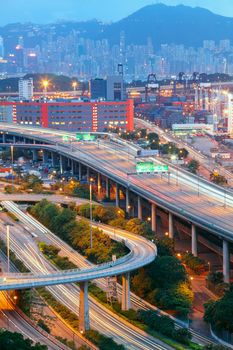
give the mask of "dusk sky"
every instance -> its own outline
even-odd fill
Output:
[[[233,8],[232,4],[233,0],[163,0],[159,1],[147,0],[32,0],[10,0],[9,2],[5,2],[0,11],[0,25],[15,22],[23,22],[28,21],[40,23],[45,23],[55,21],[59,19],[72,20],[86,20],[96,18],[105,21],[116,21],[128,15],[146,5],[160,2],[171,5],[182,4],[193,6],[205,7],[217,13],[233,17]]]

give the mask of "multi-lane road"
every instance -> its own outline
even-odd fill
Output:
[[[89,297],[91,327],[113,338],[118,342],[124,345],[127,349],[138,350],[150,350],[157,349],[157,350],[172,349],[168,346],[133,326],[108,310],[91,297]],[[33,238],[23,230],[21,225],[16,223],[11,230],[11,241],[10,239],[11,248],[19,258],[23,260],[27,267],[31,270],[33,274],[37,275],[41,274],[46,275],[53,273],[58,273],[55,267],[48,262],[39,251],[37,244]],[[21,213],[19,217],[22,223],[38,234],[38,239],[62,248],[64,254],[69,256],[72,255],[72,261],[86,269],[83,256],[81,257],[67,245],[46,229],[39,223],[26,214]],[[62,303],[75,313],[79,312],[78,311],[79,288],[74,284],[69,285],[60,285],[49,287],[49,291]],[[133,235],[125,233],[128,240]],[[0,237],[5,239],[5,235],[0,232]],[[1,232],[4,232],[4,227],[1,223],[2,227]],[[115,236],[119,233],[115,231]],[[114,235],[112,231],[110,234]],[[120,232],[119,236],[122,237]],[[28,217],[28,219],[24,215]]]
[[[228,191],[195,176],[176,169],[170,165],[171,177],[157,175],[135,174],[136,158],[136,147],[115,139],[114,142],[106,140],[99,142],[82,143],[75,140],[75,134],[39,128],[15,126],[1,123],[0,130],[17,135],[50,143],[46,148],[51,151],[57,152],[65,157],[78,161],[94,170],[115,181],[141,197],[149,201],[154,203],[179,217],[189,221],[223,238],[233,241],[232,229],[233,207],[232,208],[233,198],[232,191]],[[69,134],[74,142],[68,143],[63,142],[63,138],[64,134]],[[160,162],[160,159],[154,159],[155,162]]]

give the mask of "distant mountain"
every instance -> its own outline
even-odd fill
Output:
[[[205,9],[198,7],[194,8],[182,5],[176,6],[168,6],[161,4],[155,4],[143,8],[124,19],[109,26],[105,27],[102,35],[114,43],[119,42],[119,33],[124,30],[127,43],[142,44],[150,37],[156,47],[163,43],[168,43],[183,44],[187,46],[201,46],[204,39],[212,40],[231,39],[233,43],[233,19],[215,14]]]
[[[25,46],[31,47],[40,42],[49,34],[57,36],[61,36],[66,35],[74,30],[79,32],[80,36],[96,40],[106,38],[112,44],[119,43],[121,30],[125,32],[126,44],[145,44],[150,36],[155,47],[165,43],[183,44],[186,46],[192,46],[197,47],[202,45],[204,39],[218,41],[222,39],[229,39],[233,42],[233,19],[215,14],[205,9],[198,7],[194,8],[182,5],[176,6],[168,6],[161,4],[156,4],[144,7],[126,18],[111,24],[104,24],[96,20],[83,22],[63,22],[45,25],[21,24],[13,24],[0,28],[0,34],[7,38],[10,45],[14,45],[19,35],[23,35],[25,40]]]

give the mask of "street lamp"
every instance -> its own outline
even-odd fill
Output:
[[[78,84],[77,81],[73,81],[72,84],[73,89],[74,93],[75,94],[77,87]]]
[[[92,227],[92,218],[93,220],[92,215],[92,188],[94,180],[95,179],[91,178],[89,180],[90,196],[90,247],[92,250],[93,246],[93,242]]]
[[[47,96],[47,92],[49,84],[49,81],[46,79],[44,79],[41,84],[42,84],[43,88],[44,95],[45,99]]]
[[[12,188],[13,186],[13,171],[14,157],[14,146],[12,145],[10,146],[11,150],[11,156],[12,170]]]

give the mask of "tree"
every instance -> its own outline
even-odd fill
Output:
[[[44,320],[40,319],[39,319],[37,323],[38,326],[48,333],[50,333],[50,329],[47,325]]]
[[[43,188],[43,181],[38,177],[34,175],[26,175],[23,179],[21,186],[21,189],[26,190],[30,189],[37,193],[38,193],[42,192]]]
[[[190,161],[188,165],[188,169],[191,173],[196,174],[197,174],[197,172],[200,166],[200,164],[196,159],[195,161],[194,159]]]
[[[150,274],[157,286],[162,287],[169,287],[176,284],[180,282],[185,282],[187,279],[187,275],[184,267],[176,257],[172,256],[161,256],[163,257],[158,257],[154,262],[154,266],[153,270],[150,271]]]
[[[220,299],[216,301],[211,300],[204,305],[205,307],[205,311],[204,320],[208,323],[212,325],[216,330],[225,330],[231,333],[233,333],[233,325],[232,321],[233,309],[233,286],[231,286],[229,290],[225,292],[224,296]]]
[[[48,350],[47,346],[43,345],[39,343],[33,345],[33,341],[30,339],[24,339],[23,335],[18,333],[12,333],[8,331],[4,330],[0,330],[0,349],[3,350],[17,350],[15,349],[22,350]]]

